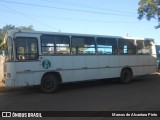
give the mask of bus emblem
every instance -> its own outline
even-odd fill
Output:
[[[43,68],[45,69],[49,69],[51,66],[51,62],[48,60],[44,60],[42,63]]]

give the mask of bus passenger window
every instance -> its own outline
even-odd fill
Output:
[[[124,45],[123,53],[126,54],[127,54],[127,49],[128,51],[127,46],[128,45]]]
[[[56,50],[56,54],[69,54],[70,52],[70,38],[67,36],[55,36],[55,44]]]
[[[85,37],[73,36],[71,40],[72,40],[72,54],[95,54],[95,39],[91,37]]]
[[[117,40],[114,38],[98,38],[96,39],[97,43],[97,53],[100,54],[117,54]]]
[[[55,40],[54,42],[54,37],[50,35],[42,35],[41,38],[41,50],[43,54],[53,54],[54,52],[54,44]]]
[[[119,54],[136,54],[136,49],[135,40],[129,39],[118,39],[118,42]]]
[[[36,38],[28,37],[18,37],[15,39],[16,45],[16,56],[18,60],[34,60],[38,59],[38,51],[37,40]]]
[[[142,49],[143,51],[144,44],[142,40],[136,40],[137,52],[137,54],[143,54]]]
[[[137,45],[137,54],[151,54],[151,41],[149,40],[143,40],[145,41],[141,40],[138,40],[136,41]]]
[[[69,54],[70,52],[70,38],[68,36],[52,35],[42,35],[41,37],[42,53],[45,54]]]
[[[151,54],[151,45],[152,47],[151,42],[153,41],[149,40],[144,40],[144,45],[143,54]]]

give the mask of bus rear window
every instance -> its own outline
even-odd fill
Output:
[[[36,38],[28,37],[17,37],[15,41],[16,41],[16,56],[18,60],[34,60],[38,59],[38,49],[37,40]]]

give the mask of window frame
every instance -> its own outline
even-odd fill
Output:
[[[151,55],[152,53],[151,48],[152,50],[151,46],[153,45],[149,45],[149,48],[145,48],[146,46],[145,47],[146,43],[144,42],[149,41],[149,43],[153,40],[145,40],[147,39],[143,40],[138,40],[137,38],[136,43],[136,54],[141,55],[139,54],[144,55]],[[143,44],[142,43],[142,48],[138,47],[137,48],[138,44],[137,42],[142,42]],[[140,51],[139,53],[137,52]],[[148,51],[150,52],[145,52]]]
[[[118,46],[117,42],[117,38],[105,37],[97,37],[96,40],[96,46],[97,54],[98,54],[102,55],[100,54],[107,55],[117,55],[118,53],[118,47],[116,46]],[[111,54],[107,53],[102,53],[104,52],[100,53],[99,54],[98,48],[101,48],[106,49],[104,48],[108,49],[107,48],[111,49],[112,48],[112,53]],[[101,45],[105,47],[97,47],[101,44],[98,44],[98,39],[103,39],[103,42],[104,40],[106,44],[105,45]],[[107,41],[110,41],[108,43],[113,40],[110,39],[113,39],[114,40],[116,44],[115,43],[115,48],[116,52],[113,52],[114,43],[113,45],[107,44]],[[110,47],[111,45],[112,47]]]
[[[38,45],[39,47],[38,43],[38,39],[35,37],[27,37],[19,36],[14,39],[15,41],[15,45],[16,49],[15,47],[16,54],[15,52],[16,58],[17,60],[22,61],[36,60],[40,59],[39,58],[39,49]],[[37,46],[37,50],[36,54],[33,54],[37,56],[36,57],[35,59],[26,59],[22,60],[18,58],[18,43],[17,45],[18,41],[17,43],[17,38],[22,38],[20,39],[25,38],[26,39],[27,38],[31,38],[36,40],[36,42],[35,42]],[[30,54],[32,53],[27,53]]]
[[[95,37],[91,36],[73,36],[75,35],[71,36],[71,53],[74,55],[95,55],[96,53],[96,42]],[[74,40],[72,39],[76,38],[80,39],[83,38],[84,40],[83,42],[84,42],[83,45],[83,47],[81,46],[78,47],[77,46],[72,46]],[[84,43],[85,39],[88,39],[86,38],[92,39],[94,43],[94,46],[92,47],[85,47],[86,43],[85,45],[85,41]],[[93,48],[94,49],[93,53],[85,53],[81,52],[83,53],[79,52],[79,48],[80,50],[81,48],[85,48],[83,49],[88,48]],[[78,53],[76,49],[76,53],[73,53],[73,48],[76,48],[77,47],[78,48]]]
[[[71,41],[69,36],[67,35],[60,35],[54,34],[56,35],[52,34],[42,34],[40,37],[41,44],[40,42],[41,46],[41,54],[46,55],[67,55],[71,54]],[[68,49],[69,47],[69,53],[57,53],[57,48],[60,47],[64,48],[66,46],[57,46],[56,42],[55,37],[65,37],[69,40],[69,44]],[[53,46],[42,46],[43,42],[42,44],[43,39],[41,38],[44,36],[49,36],[53,37],[54,41],[53,39]],[[47,54],[43,53],[42,48],[45,47],[53,47],[54,48],[54,52],[50,54],[48,52]]]
[[[119,38],[118,41],[118,50],[120,55],[136,55],[137,53],[137,47],[134,43],[135,43],[135,39],[131,39]],[[130,42],[133,42],[133,44],[134,45],[130,46]],[[128,52],[129,50],[133,50],[132,53]],[[126,48],[127,52],[125,53],[124,51]],[[122,47],[121,45],[122,45],[124,46]],[[122,43],[123,43],[123,44],[119,44]],[[124,52],[119,52],[122,51]],[[121,42],[121,41],[122,41],[123,42]]]

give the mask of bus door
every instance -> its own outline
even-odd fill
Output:
[[[38,41],[36,37],[16,37],[15,41],[16,49],[16,60],[17,58],[16,66],[17,80],[15,84],[18,86],[27,86],[39,84],[39,83],[36,82],[38,78],[36,77],[40,76],[38,70],[39,72],[40,66],[40,62],[38,54]]]

